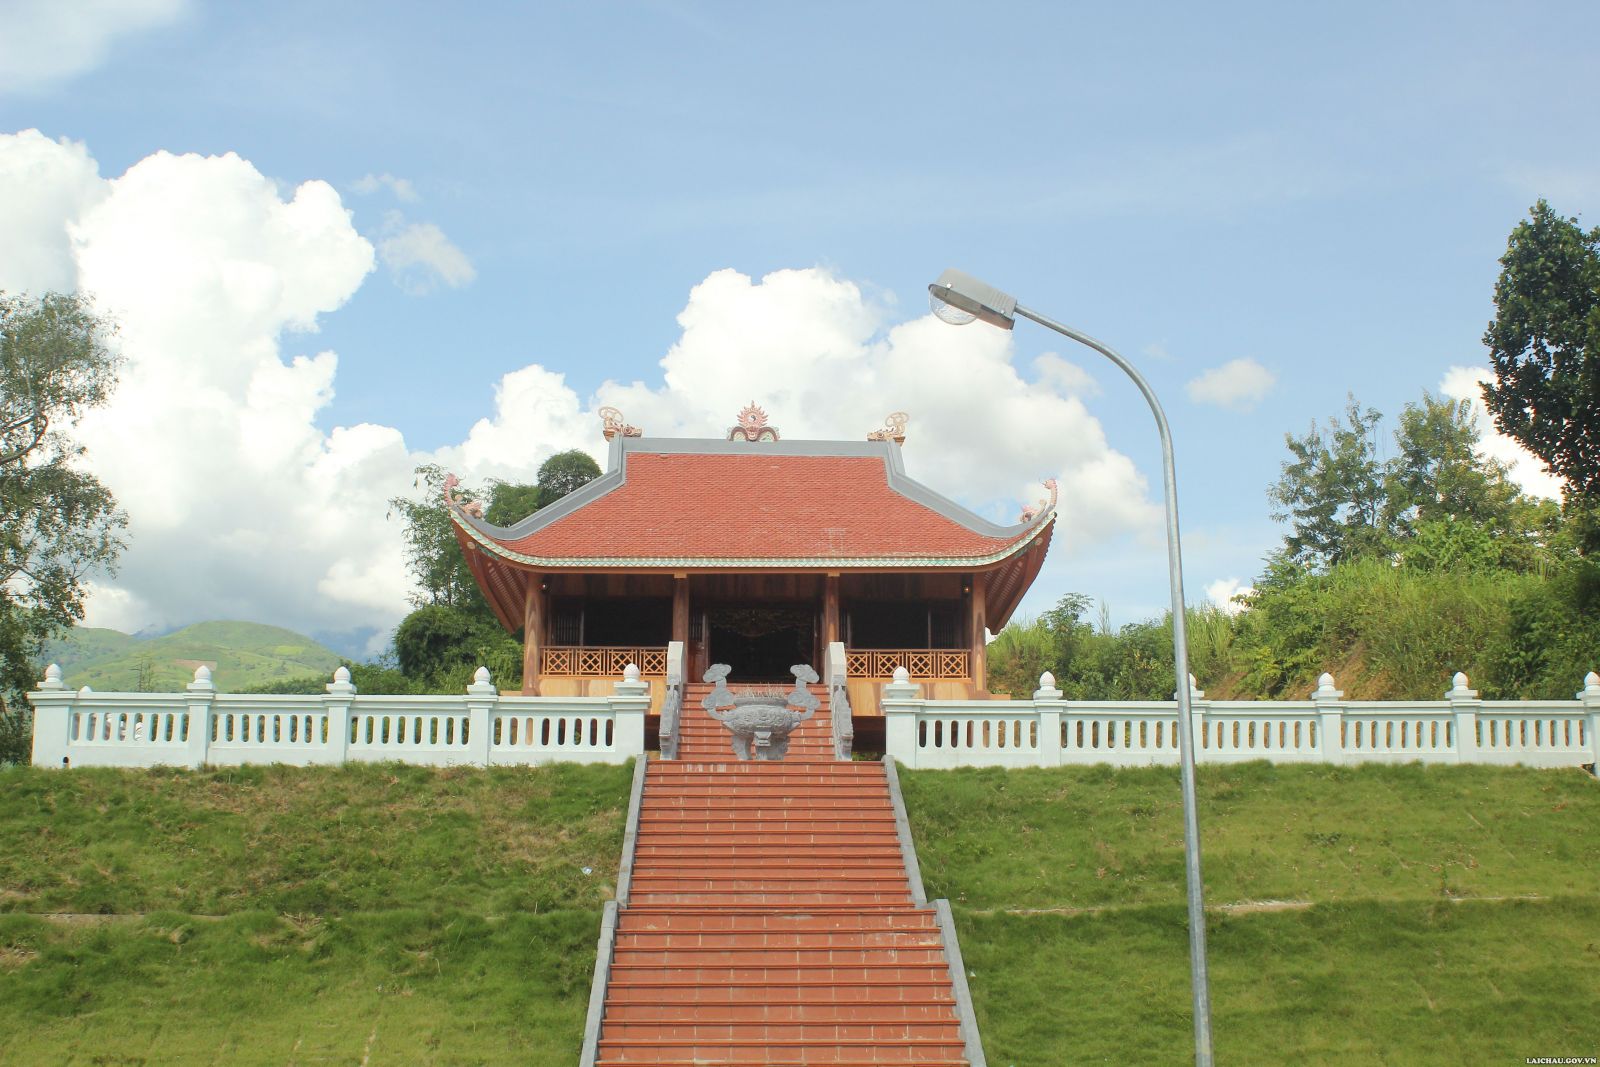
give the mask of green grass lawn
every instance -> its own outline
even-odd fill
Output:
[[[1600,1044],[1600,783],[1580,772],[1460,767],[1244,766],[1200,768],[1199,790],[1208,904],[1237,906],[1208,918],[1217,1062],[1227,1064],[1519,1064],[1531,1056],[1595,1055]],[[952,899],[986,1051],[991,1065],[1193,1062],[1180,811],[1175,769],[1084,770],[902,772],[903,787],[929,894]]]
[[[390,764],[332,769],[247,768],[201,772],[11,769],[0,776],[0,1025],[0,1064],[571,1064],[578,1053],[602,905],[614,892],[631,769],[623,766],[437,770]]]
[[[257,768],[205,771],[0,771],[0,1064],[573,1064],[580,1039],[601,904],[614,893],[630,768],[447,769],[356,765],[321,769]],[[1200,785],[1209,902],[1229,906],[1209,919],[1218,1062],[1233,1064],[1520,1064],[1528,1056],[1594,1055],[1600,1034],[1600,784],[1578,772],[1475,768],[1268,766],[1202,767]],[[1191,1063],[1181,834],[1175,771],[1094,769],[901,773],[929,894],[952,898],[990,1064]]]

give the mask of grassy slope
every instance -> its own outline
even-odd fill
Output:
[[[160,637],[143,639],[104,629],[75,628],[64,639],[47,644],[41,659],[62,665],[65,682],[74,687],[86,685],[102,691],[127,691],[137,689],[142,670],[144,688],[149,691],[180,691],[192,679],[196,662],[213,663],[214,681],[226,692],[300,676],[330,674],[340,661],[339,655],[303,635],[282,628],[249,622],[219,621],[196,624]]]
[[[0,1062],[110,1064],[367,1062],[376,1064],[572,1063],[581,1033],[601,904],[614,890],[630,772],[625,766],[441,771],[382,764],[331,769],[249,768],[194,773],[6,770],[0,776],[0,960],[0,1023]]]
[[[1208,903],[1247,906],[1209,919],[1214,1019],[1219,1063],[1403,1064],[1519,1062],[1528,1055],[1595,1055],[1600,1033],[1600,785],[1583,773],[1477,768],[1368,767],[1349,769],[1254,765],[1201,768],[1199,785]],[[907,772],[901,775],[928,890],[953,901],[990,1063],[1051,1065],[1072,1062],[1184,1063],[1191,1040],[1180,813],[1173,770]],[[1263,900],[1310,903],[1284,910],[1250,906]]]

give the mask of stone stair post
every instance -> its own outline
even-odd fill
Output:
[[[185,706],[188,727],[187,740],[188,766],[195,768],[204,767],[208,761],[210,740],[213,728],[216,691],[209,668],[203,664],[196,669],[193,680],[186,685]]]
[[[645,750],[645,721],[650,706],[649,683],[641,679],[640,667],[630,662],[624,668],[622,680],[616,683],[610,701],[615,720],[614,743],[616,750],[625,757],[642,755]]]
[[[45,677],[38,685],[38,689],[26,695],[34,713],[33,730],[32,762],[34,766],[62,768],[70,765],[69,754],[72,712],[77,693],[63,685],[61,667],[51,663],[46,670]]]
[[[1334,678],[1331,673],[1325,672],[1319,676],[1317,688],[1310,694],[1310,699],[1314,702],[1318,716],[1318,736],[1320,752],[1323,760],[1330,763],[1344,763],[1343,718],[1345,709],[1344,692],[1336,688]]]
[[[914,769],[918,767],[917,723],[922,706],[921,687],[909,681],[909,674],[905,667],[897,667],[891,682],[883,686],[881,704],[885,720],[885,752],[902,765]]]

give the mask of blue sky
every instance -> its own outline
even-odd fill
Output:
[[[1283,434],[1340,410],[1347,391],[1391,415],[1456,369],[1486,364],[1481,341],[1505,236],[1539,195],[1589,222],[1600,189],[1599,74],[1580,48],[1600,27],[1593,5],[1311,5],[505,4],[218,4],[106,0],[81,18],[37,2],[0,3],[0,134],[40,131],[0,146],[0,244],[35,252],[0,259],[0,288],[87,287],[131,317],[124,339],[135,374],[118,411],[85,428],[94,462],[134,519],[124,573],[100,584],[90,621],[136,629],[239,613],[364,645],[404,611],[395,532],[381,512],[414,460],[441,459],[476,477],[522,477],[555,447],[599,447],[592,409],[608,399],[649,432],[719,434],[748,395],[797,432],[856,437],[896,407],[912,413],[906,461],[914,475],[990,516],[1011,518],[1047,475],[1063,478],[1065,532],[1025,611],[1076,590],[1107,602],[1118,623],[1151,615],[1165,603],[1153,429],[1136,393],[1108,366],[1025,323],[1010,339],[927,324],[925,285],[947,265],[967,270],[1121,349],[1142,366],[1166,404],[1177,440],[1190,600],[1251,577],[1280,536],[1263,496],[1284,458]],[[181,381],[210,381],[215,396],[155,414]],[[208,439],[199,409],[243,431]]]

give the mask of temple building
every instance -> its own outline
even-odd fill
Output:
[[[730,663],[738,683],[789,682],[793,663],[821,664],[828,644],[843,642],[855,715],[877,716],[877,688],[902,666],[930,697],[983,696],[986,630],[1000,630],[1041,568],[1055,522],[1055,494],[1008,527],[990,522],[906,476],[900,456],[907,417],[896,412],[885,427],[858,441],[785,441],[753,403],[723,440],[644,437],[612,408],[601,411],[611,454],[603,476],[508,528],[489,525],[476,505],[455,499],[453,478],[445,487],[449,510],[472,572],[502,624],[524,634],[524,692],[551,696],[605,693],[630,661],[651,681],[658,710],[669,642],[681,642],[686,676],[697,681],[713,662]]]

